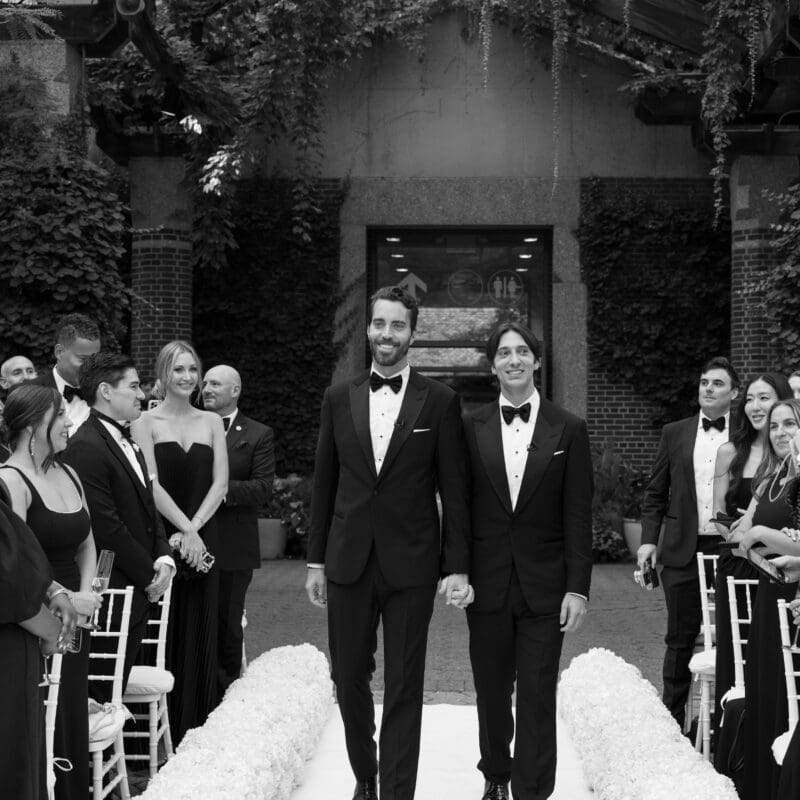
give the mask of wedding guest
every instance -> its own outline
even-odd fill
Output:
[[[113,570],[109,582],[110,588],[134,587],[123,674],[123,688],[137,657],[145,632],[152,602],[161,597],[175,572],[175,565],[153,497],[152,486],[146,464],[137,445],[130,439],[129,423],[140,416],[143,397],[134,363],[128,355],[100,353],[87,357],[81,366],[79,376],[81,393],[92,404],[89,419],[70,440],[63,460],[75,469],[84,487],[96,546],[114,552]],[[97,701],[106,702],[111,700],[111,684],[107,681],[98,681],[91,684],[91,695]],[[109,651],[117,646],[111,639],[98,639],[92,646],[97,651]],[[105,608],[101,613],[101,626],[105,621]],[[94,671],[102,673],[102,663]],[[114,662],[108,661],[109,672]]]
[[[94,321],[82,314],[74,313],[62,317],[56,330],[56,341],[54,347],[56,362],[52,369],[44,372],[36,380],[42,385],[55,388],[65,399],[68,418],[72,424],[69,435],[74,435],[80,426],[89,417],[89,406],[85,399],[81,397],[79,386],[79,370],[84,360],[100,350],[101,345],[99,328]]]
[[[31,530],[6,504],[9,500],[0,482],[0,674],[3,678],[0,684],[0,785],[4,796],[18,800],[40,800],[46,797],[43,706],[39,683],[45,668],[41,655],[48,655],[59,652],[59,639],[62,634],[62,623],[48,608],[48,596],[56,590],[51,585],[50,567],[45,554]]]
[[[762,373],[751,378],[742,391],[730,441],[721,445],[717,451],[713,488],[714,514],[723,513],[733,517],[740,517],[748,507],[752,498],[752,479],[769,444],[767,422],[770,409],[779,400],[789,399],[793,394],[785,376],[775,373]],[[716,636],[715,699],[714,732],[716,740],[719,734],[720,700],[734,684],[734,668],[727,581],[728,576],[740,579],[758,579],[758,574],[749,562],[732,554],[735,542],[720,543],[715,586],[715,628]],[[718,533],[727,539],[731,532],[731,528],[709,522],[705,530],[710,534]]]
[[[797,584],[779,585],[761,575],[749,631],[745,673],[744,800],[770,800],[776,797],[779,772],[771,751],[772,741],[787,729],[788,720],[785,683],[782,679],[783,670],[776,601],[780,598],[790,601],[796,596]],[[765,545],[768,552],[800,556],[800,543],[794,541],[782,530],[799,526],[792,507],[787,500],[792,483],[791,443],[800,428],[800,401],[792,399],[776,403],[769,412],[769,447],[753,478],[754,496],[740,524],[730,538],[747,551],[756,544]]]
[[[795,399],[800,399],[800,370],[797,370],[790,375],[789,379],[789,383],[793,391],[793,395]]]
[[[219,570],[219,622],[218,633],[220,698],[240,673],[243,647],[242,619],[244,614],[246,593],[254,570],[261,567],[258,532],[258,512],[271,498],[275,469],[272,429],[242,414],[238,407],[242,387],[240,374],[231,366],[219,365],[208,370],[204,376],[202,394],[204,407],[220,416],[225,430],[229,469],[229,478],[227,495],[217,514],[219,541],[216,557]]]
[[[223,422],[217,414],[192,407],[192,398],[201,380],[201,362],[190,343],[177,340],[164,346],[157,357],[155,371],[161,403],[134,420],[131,427],[134,439],[142,449],[152,481],[155,504],[162,517],[170,544],[180,559],[171,602],[165,666],[175,675],[175,687],[169,696],[169,711],[173,740],[177,746],[187,729],[202,725],[219,700],[217,680],[217,647],[219,568],[215,565],[203,572],[205,552],[215,555],[219,549],[218,529],[215,514],[228,489],[228,462]]]
[[[586,613],[592,565],[591,540],[592,463],[586,423],[540,396],[533,379],[541,364],[541,345],[529,328],[507,321],[494,329],[487,343],[487,356],[500,387],[499,397],[466,417],[465,427],[471,477],[472,547],[469,574],[476,598],[467,610],[470,638],[470,656],[475,683],[481,756],[478,767],[485,779],[483,800],[507,800],[509,779],[513,798],[548,798],[554,790],[556,771],[556,688],[563,633],[578,631]],[[516,720],[512,712],[512,695],[516,683]],[[513,759],[510,750],[512,737],[515,741]]]
[[[0,368],[0,387],[7,391],[12,386],[27,380],[34,380],[37,376],[37,372],[32,362],[24,356],[18,355],[10,358],[3,362]]]
[[[664,521],[665,527],[661,560],[663,564],[661,576],[667,607],[666,649],[663,666],[663,702],[680,726],[684,725],[685,707],[691,684],[689,665],[701,624],[701,608],[696,552],[717,553],[720,537],[716,531],[710,535],[707,530],[713,507],[713,481],[717,448],[728,440],[730,427],[730,405],[738,395],[739,379],[730,363],[725,357],[715,357],[702,367],[698,388],[699,414],[668,424],[664,427],[649,482],[645,489],[642,504],[642,544],[636,553],[640,570],[649,563],[656,567],[659,534]]]
[[[72,424],[67,415],[66,402],[55,389],[31,384],[16,386],[8,397],[3,414],[5,433],[12,452],[6,464],[0,467],[0,476],[8,489],[13,511],[29,525],[46,553],[55,580],[69,591],[69,598],[78,613],[87,618],[101,605],[101,598],[90,590],[96,565],[96,553],[82,487],[74,472],[60,463],[60,455],[67,446],[67,433]],[[87,688],[89,637],[85,635],[79,652],[66,655],[62,667],[60,695],[55,727],[54,753],[72,762],[73,770],[58,774],[55,789],[56,800],[85,799],[89,783],[88,762]]]
[[[418,313],[417,300],[400,287],[384,287],[371,296],[367,337],[372,355],[371,369],[327,389],[322,400],[321,422],[316,454],[308,546],[307,592],[311,603],[327,610],[332,674],[344,727],[348,758],[357,783],[354,800],[378,800],[377,775],[383,800],[411,800],[414,796],[418,764],[427,635],[438,579],[443,574],[447,600],[466,589],[469,554],[469,517],[459,399],[451,389],[414,371],[408,364],[407,351],[413,342]],[[385,662],[385,689],[378,758],[374,737],[374,707],[370,689],[379,621],[383,627]],[[437,489],[441,496],[443,515],[437,510]]]

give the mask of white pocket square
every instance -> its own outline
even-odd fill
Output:
[[[558,450],[560,451],[555,451],[553,454],[553,456],[557,456],[565,453],[565,450]]]
[[[431,430],[430,428],[419,428],[417,429],[413,429],[412,433],[414,433],[427,432]]]

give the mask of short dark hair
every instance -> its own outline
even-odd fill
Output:
[[[28,426],[35,428],[41,424],[48,411],[53,412],[47,428],[47,438],[49,453],[42,464],[45,471],[55,462],[56,457],[50,435],[54,423],[63,401],[61,394],[53,387],[40,385],[30,381],[25,381],[12,387],[7,396],[0,421],[0,437],[12,451],[16,448],[23,434]],[[29,440],[33,439],[32,433]]]
[[[537,360],[541,360],[541,356],[542,348],[541,344],[533,332],[528,328],[520,323],[508,320],[500,323],[496,326],[490,335],[486,347],[486,353],[490,364],[493,363],[501,339],[507,332],[515,332],[522,337],[532,352]]]
[[[726,371],[730,377],[732,388],[738,389],[740,386],[740,381],[739,377],[730,361],[725,356],[715,356],[707,361],[703,366],[701,370],[701,375],[713,369],[720,369]]]
[[[91,318],[79,313],[70,313],[61,318],[56,329],[56,333],[55,337],[56,343],[66,347],[72,344],[77,338],[81,338],[93,341],[100,339],[100,331],[98,326]]]
[[[135,367],[135,363],[129,355],[113,353],[97,353],[86,358],[81,365],[79,372],[79,385],[82,397],[92,406],[96,400],[97,391],[101,383],[108,383],[113,386],[117,385],[127,371]]]
[[[399,286],[387,286],[380,288],[371,296],[369,310],[369,322],[371,323],[373,317],[375,304],[379,300],[385,300],[401,303],[410,313],[410,322],[412,334],[415,331],[419,312],[419,306],[415,297],[406,290]]]

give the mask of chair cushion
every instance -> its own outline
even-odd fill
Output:
[[[745,692],[743,687],[739,687],[733,686],[724,694],[720,701],[721,708],[724,708],[728,701],[731,700],[740,699],[745,697]]]
[[[716,653],[714,649],[698,652],[693,656],[689,664],[689,668],[692,673],[696,675],[714,676],[715,672],[715,665]]]
[[[174,676],[170,671],[151,666],[138,665],[132,667],[127,685],[124,694],[124,700],[136,702],[134,698],[145,695],[158,695],[170,692],[174,685]]]
[[[101,705],[90,698],[88,718],[90,744],[108,740],[115,737],[122,728],[130,714],[124,707],[117,707],[110,703]]]
[[[794,732],[794,727],[779,736],[772,742],[772,750],[775,761],[779,766],[782,765],[791,739]]]

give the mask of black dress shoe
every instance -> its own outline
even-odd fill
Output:
[[[378,800],[377,781],[375,777],[374,777],[361,781],[357,781],[355,791],[353,796],[353,800]]]
[[[482,796],[482,800],[509,800],[508,789],[507,784],[497,783],[489,781],[486,781],[484,795]]]

